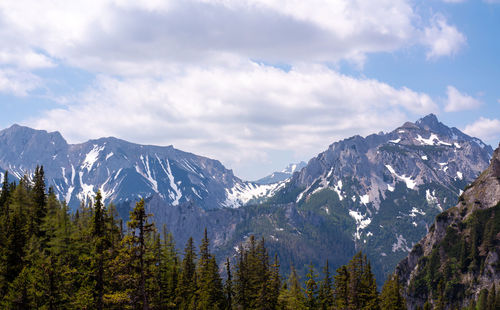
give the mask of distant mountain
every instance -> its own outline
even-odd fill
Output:
[[[460,196],[458,204],[438,215],[424,238],[414,246],[411,252],[398,266],[396,271],[403,285],[408,303],[408,309],[413,310],[427,302],[431,304],[435,309],[461,309],[482,298],[485,302],[500,292],[500,146],[495,152],[489,166]],[[478,309],[484,309],[478,305]]]
[[[17,125],[13,126],[0,132],[0,171],[7,170],[17,179],[21,178],[24,174],[31,175],[37,165],[44,165],[48,185],[53,187],[59,199],[65,200],[74,210],[83,201],[88,202],[99,188],[106,203],[113,202],[117,204],[135,201],[141,197],[148,198],[156,196],[167,205],[178,205],[184,203],[194,203],[203,209],[232,208],[238,207],[254,199],[261,198],[273,192],[277,185],[260,185],[250,182],[245,182],[234,176],[232,171],[225,168],[219,161],[181,151],[170,146],[164,147],[134,144],[115,138],[103,138],[79,144],[68,144],[60,133],[37,130]]]
[[[290,164],[283,170],[278,172],[274,172],[271,174],[258,180],[254,181],[254,182],[258,184],[265,185],[276,183],[278,183],[286,180],[292,176],[294,172],[299,171],[307,165],[304,161],[299,162],[301,163],[296,163]]]

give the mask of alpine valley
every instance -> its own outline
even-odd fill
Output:
[[[79,144],[68,144],[58,132],[49,133],[16,125],[0,132],[0,172],[7,170],[13,179],[32,176],[37,166],[43,165],[48,186],[75,211],[81,203],[90,204],[97,190],[101,191],[105,203],[114,202],[122,218],[126,219],[138,198],[145,198],[147,208],[159,228],[165,223],[179,245],[184,245],[189,236],[200,241],[206,226],[212,243],[214,254],[219,258],[236,255],[236,247],[252,235],[265,238],[269,251],[278,253],[284,273],[293,265],[304,275],[307,264],[322,266],[327,258],[333,268],[346,263],[357,250],[363,250],[371,261],[377,280],[382,283],[395,266],[430,229],[436,215],[456,204],[463,189],[488,167],[493,151],[489,145],[454,128],[447,127],[431,114],[413,123],[408,122],[388,133],[373,134],[366,137],[356,136],[334,143],[306,164],[296,166],[254,182],[241,180],[218,161],[178,150],[171,146],[164,147],[134,144],[114,138],[103,138]]]

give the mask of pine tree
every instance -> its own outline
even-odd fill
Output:
[[[306,286],[305,290],[306,304],[307,308],[311,310],[313,309],[317,309],[318,307],[318,288],[316,280],[317,276],[314,271],[314,266],[313,268],[312,262],[309,266],[307,275]]]
[[[182,261],[181,268],[181,272],[179,278],[176,295],[177,297],[176,303],[180,309],[187,309],[192,302],[197,288],[196,277],[196,264],[195,266],[196,255],[193,240],[190,236],[184,251],[184,257]]]
[[[334,284],[334,303],[336,309],[348,309],[349,297],[350,299],[348,284],[350,280],[349,270],[348,272],[347,266],[343,265],[337,269],[337,275],[334,276],[335,281]]]
[[[280,265],[277,254],[275,254],[273,264],[271,265],[270,276],[269,280],[270,284],[269,288],[271,297],[271,303],[270,305],[271,309],[275,309],[277,305],[280,292],[281,285],[280,266]]]
[[[92,263],[94,288],[93,289],[93,295],[94,307],[99,310],[103,309],[104,281],[104,251],[106,246],[105,231],[105,210],[103,210],[102,197],[100,191],[98,191],[95,197],[94,212],[93,219],[92,234],[94,246]]]
[[[318,296],[320,308],[321,310],[325,310],[329,309],[333,307],[334,299],[332,282],[331,275],[329,269],[329,263],[327,259],[325,266],[323,270],[324,275],[324,279],[321,281]]]
[[[138,262],[139,281],[138,286],[138,294],[139,300],[135,301],[142,305],[142,309],[145,310],[149,309],[149,305],[146,284],[146,277],[148,273],[146,256],[147,258],[147,244],[148,240],[151,236],[151,233],[154,232],[154,228],[153,224],[148,223],[148,216],[145,211],[145,203],[142,198],[136,205],[134,209],[130,214],[130,219],[128,223],[128,227],[131,231],[135,257]]]
[[[34,227],[39,228],[46,213],[46,191],[44,171],[43,166],[37,166],[35,170],[34,179],[34,183],[32,191],[35,204],[34,221]],[[39,235],[40,233],[38,229],[34,229],[36,234]]]
[[[284,286],[280,293],[278,301],[278,309],[289,310],[303,310],[307,309],[304,296],[300,284],[298,276],[294,267],[292,265],[290,275],[287,282]]]
[[[224,302],[222,282],[220,277],[215,259],[210,253],[209,248],[209,241],[206,228],[205,227],[204,236],[201,242],[199,256],[197,274],[198,272],[198,286],[197,295],[198,299],[197,304],[197,309],[207,310],[208,309],[223,309]]]
[[[401,290],[398,275],[391,275],[384,284],[382,290],[380,298],[380,303],[381,309],[394,310],[405,310],[406,308],[404,299],[401,294]]]
[[[6,214],[5,213],[5,212],[7,201],[10,195],[10,185],[8,181],[9,176],[8,175],[8,171],[5,171],[3,178],[2,187],[0,194],[0,215]]]
[[[229,258],[227,258],[226,261],[226,270],[227,276],[224,288],[224,293],[226,301],[225,305],[226,305],[225,309],[227,310],[231,310],[232,309],[233,301],[233,293],[232,278],[230,262]]]
[[[360,284],[359,292],[360,301],[362,309],[371,310],[375,310],[379,309],[379,299],[376,282],[375,278],[371,270],[371,265],[365,254],[363,258],[361,279]]]

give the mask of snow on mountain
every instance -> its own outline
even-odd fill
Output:
[[[103,138],[79,144],[68,144],[58,132],[50,133],[21,126],[15,125],[0,132],[0,167],[9,171],[12,177],[19,179],[24,175],[32,173],[37,165],[44,165],[48,185],[53,187],[57,196],[66,201],[74,210],[82,201],[86,203],[91,201],[96,191],[100,190],[106,203],[113,202],[118,203],[158,196],[167,204],[174,206],[192,201],[205,209],[213,209],[225,207],[237,208],[253,199],[264,199],[279,185],[265,186],[243,181],[235,176],[218,161],[181,151],[169,146],[165,147],[138,145],[114,138]]]
[[[351,233],[357,248],[365,250],[377,266],[389,271],[425,233],[437,214],[455,203],[463,188],[487,167],[493,152],[492,148],[476,138],[471,137],[454,128],[450,128],[439,122],[436,116],[431,114],[414,123],[408,122],[391,132],[371,135],[366,137],[356,136],[334,143],[325,151],[310,160],[306,166],[292,176],[283,189],[277,191],[275,195],[282,198],[279,203],[295,203],[301,206],[320,205],[319,211],[328,209],[328,215],[343,218],[347,217],[353,220]]]

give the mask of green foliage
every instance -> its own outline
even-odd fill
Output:
[[[380,305],[381,309],[388,310],[406,310],[406,305],[402,296],[399,278],[397,276],[391,275],[385,283],[382,289],[380,297]]]
[[[339,309],[379,309],[379,298],[377,290],[375,278],[371,270],[371,267],[365,255],[359,252],[351,259],[348,264],[339,268],[335,277],[334,287],[334,304]]]
[[[263,238],[257,241],[253,235],[241,247],[233,269],[229,258],[226,262],[226,282],[222,280],[218,265],[210,250],[210,243],[206,231],[197,253],[192,237],[188,240],[181,260],[172,237],[165,226],[159,234],[147,213],[144,200],[137,202],[125,229],[119,220],[115,206],[103,204],[101,192],[97,192],[91,205],[82,204],[74,214],[70,214],[66,203],[58,201],[52,189],[45,190],[43,167],[38,167],[34,183],[23,177],[18,185],[8,182],[8,172],[0,194],[0,308],[5,309],[229,309],[319,309],[378,309],[379,299],[371,266],[366,257],[359,253],[346,265],[339,268],[333,284],[328,260],[320,278],[310,264],[305,282],[301,282],[297,271],[293,266],[288,279],[284,284],[280,275],[280,256],[288,258],[288,253],[277,253],[271,263],[268,247]],[[325,192],[301,206],[301,211],[324,215],[324,205],[339,201],[335,192]],[[326,221],[319,224],[326,227],[351,221],[344,208],[330,214]],[[304,234],[310,234],[317,222],[299,227]],[[334,236],[339,236],[337,243],[342,244],[345,236],[333,228]],[[276,219],[280,221],[289,210],[285,208]],[[269,207],[262,204],[255,212],[259,213]],[[316,236],[318,243],[322,236]]]

